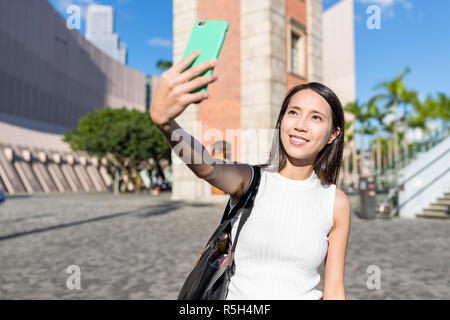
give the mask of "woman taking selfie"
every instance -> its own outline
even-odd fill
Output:
[[[336,187],[344,146],[344,115],[340,101],[330,89],[318,83],[309,83],[292,88],[283,101],[276,126],[277,132],[274,141],[276,146],[267,164],[262,165],[259,188],[250,217],[245,223],[239,235],[239,244],[234,255],[235,272],[230,280],[226,299],[345,299],[344,275],[345,259],[350,227],[350,201],[342,190]],[[194,144],[186,154],[179,155],[194,174],[230,196],[230,206],[236,205],[251,183],[254,176],[253,166],[243,163],[229,163],[211,158],[205,147],[181,128],[175,121],[188,105],[209,98],[206,92],[189,93],[218,79],[214,76],[198,76],[207,70],[215,67],[216,61],[211,60],[186,70],[197,57],[199,52],[194,52],[162,74],[150,111],[151,119],[163,133],[172,148],[180,143],[178,138],[182,136],[191,138]],[[323,292],[315,288],[321,280],[317,269],[324,261],[324,275]],[[235,237],[239,216],[232,223],[231,240]],[[202,162],[192,160],[200,154]]]

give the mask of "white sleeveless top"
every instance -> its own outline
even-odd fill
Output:
[[[262,167],[260,186],[254,202],[254,206],[247,220],[241,230],[235,251],[235,273],[230,279],[228,295],[225,300],[238,300],[242,299],[255,300],[275,300],[279,299],[288,300],[298,299],[305,300],[318,300],[322,298],[322,291],[315,289],[321,279],[317,269],[322,263],[327,253],[328,247],[328,234],[332,228],[336,185],[332,184],[328,187],[323,187],[315,172],[307,180],[293,180],[282,176],[277,172],[271,172]],[[232,238],[234,240],[241,216],[235,218],[232,230]]]

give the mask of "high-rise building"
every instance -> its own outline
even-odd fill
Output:
[[[123,64],[127,64],[127,47],[125,43],[119,41],[119,37],[117,33],[114,32],[114,11],[111,6],[99,5],[89,5],[87,9],[86,26],[86,38],[106,54]]]
[[[69,131],[77,126],[79,118],[91,111],[105,107],[134,109],[145,111],[146,101],[146,75],[121,63],[104,53],[93,44],[85,39],[78,31],[67,28],[66,22],[47,0],[15,0],[13,1],[0,1],[0,46],[2,50],[0,62],[0,191],[10,194],[53,192],[104,191],[112,185],[112,181],[100,159],[91,159],[88,155],[72,151],[69,145],[62,140],[62,134]]]

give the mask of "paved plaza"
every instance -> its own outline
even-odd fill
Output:
[[[111,194],[62,194],[26,196],[10,198],[0,206],[0,299],[176,299],[178,292],[201,250],[221,218],[225,204],[209,205],[170,201],[170,193],[164,193],[158,196],[140,194],[115,196]],[[347,299],[449,299],[450,232],[450,222],[437,220],[405,220],[397,218],[390,220],[360,220],[353,211],[345,274]],[[79,266],[81,289],[69,289],[66,283],[71,274],[67,273],[67,268],[73,265]],[[358,210],[358,197],[352,195],[352,210]],[[379,288],[370,289],[372,284],[379,284]],[[318,288],[323,289],[323,277]],[[380,282],[373,280],[378,274]],[[323,276],[323,265],[320,270]]]

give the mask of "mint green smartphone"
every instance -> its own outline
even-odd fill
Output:
[[[184,59],[189,55],[196,50],[200,50],[200,55],[194,60],[192,64],[183,71],[200,64],[205,61],[218,58],[220,52],[228,30],[228,22],[224,20],[200,20],[195,23],[187,46],[182,59]],[[203,73],[198,76],[212,75],[213,71],[212,69],[208,69]],[[206,92],[207,85],[190,92],[193,93],[201,91]]]

